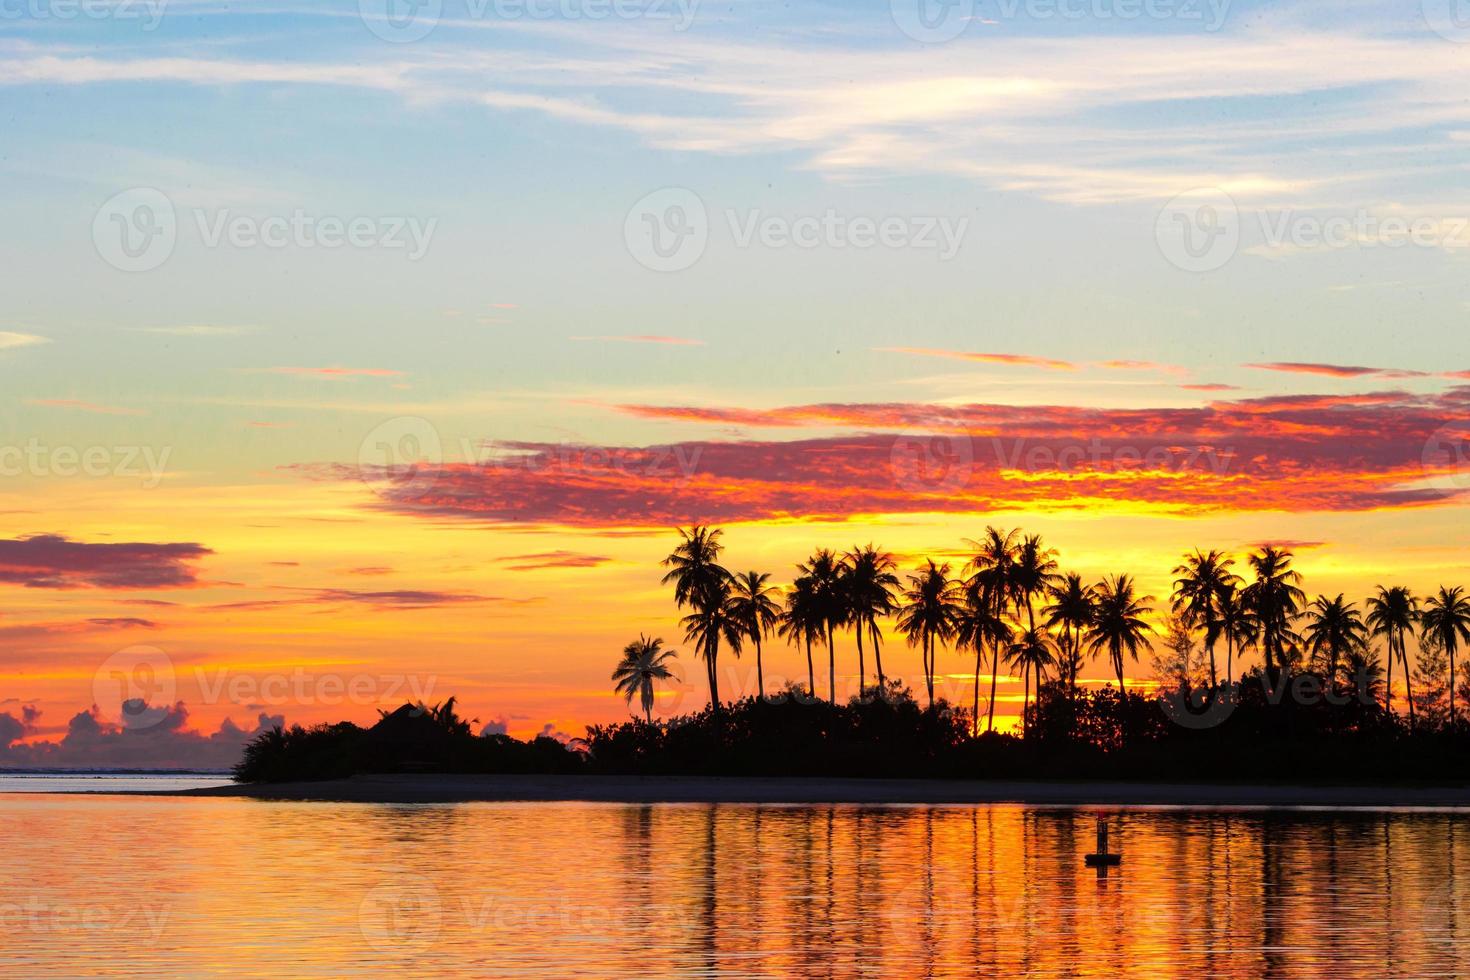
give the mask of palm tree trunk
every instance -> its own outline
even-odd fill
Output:
[[[1209,657],[1211,676],[1211,688],[1218,688],[1218,682],[1213,643],[1209,643],[1206,648]]]
[[[869,621],[870,637],[872,641],[875,659],[875,667],[877,672],[879,684],[879,696],[884,698],[886,690],[886,678],[883,670],[881,658],[881,640],[875,621]]]
[[[1227,631],[1226,637],[1227,643],[1227,688],[1233,681],[1233,651],[1234,647],[1233,638]]]
[[[805,636],[805,641],[806,657],[808,662],[809,678],[809,685],[808,694],[811,699],[815,700],[817,696],[815,691],[814,668],[811,647],[811,633],[804,630]]]
[[[1123,697],[1126,704],[1126,693],[1123,676],[1123,668],[1122,651],[1118,649],[1111,652],[1119,685],[1120,697]]]
[[[1456,723],[1455,692],[1455,660],[1456,646],[1453,634],[1451,634],[1450,642],[1446,644],[1449,652],[1450,667],[1449,690],[1449,706],[1451,718],[1451,727],[1454,728]]]
[[[863,642],[862,637],[862,623],[860,621],[856,623],[854,630],[857,642],[857,647],[859,658],[859,696],[860,702],[864,698],[866,691],[865,663]]]
[[[717,662],[718,650],[718,635],[714,634],[710,638],[706,657],[712,705],[715,712],[719,713],[721,709],[718,687]]]
[[[979,729],[979,723],[978,710],[981,670],[983,663],[983,642],[976,641],[976,659],[974,677],[974,690],[972,714],[972,734],[978,737]]]
[[[765,691],[763,679],[762,651],[760,631],[757,629],[754,636],[756,646],[757,654],[758,692],[758,700],[765,701]]]
[[[992,679],[988,713],[987,730],[993,732],[993,724],[997,682],[999,650],[997,645],[992,652]],[[977,686],[978,684],[978,662],[977,664]]]
[[[1027,716],[1031,687],[1030,683],[1031,675],[1031,665],[1029,662],[1024,665],[1023,670],[1024,682],[1025,686],[1023,698],[1022,727],[1023,738],[1027,736],[1028,731]]]
[[[1406,698],[1409,708],[1410,729],[1411,733],[1415,727],[1415,708],[1412,693],[1412,686],[1410,670],[1407,658],[1406,646],[1401,637],[1400,644],[1400,650],[1406,688]]]
[[[922,636],[921,645],[924,667],[928,700],[928,706],[932,709],[934,700],[932,655],[931,651],[932,643],[932,637],[926,629]]]
[[[836,705],[835,680],[835,646],[832,625],[829,620],[827,627],[827,644],[829,652],[829,689],[831,704]]]
[[[1388,635],[1388,658],[1387,678],[1385,690],[1385,711],[1392,714],[1393,686],[1392,682],[1394,661],[1396,654],[1396,643],[1394,635],[1391,631]]]

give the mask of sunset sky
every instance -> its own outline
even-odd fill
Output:
[[[643,631],[677,646],[688,685],[659,698],[659,714],[696,709],[707,694],[657,563],[694,519],[723,525],[730,568],[769,571],[784,585],[811,549],[880,543],[912,570],[924,554],[962,564],[963,540],[994,524],[1042,533],[1068,571],[1133,573],[1159,597],[1182,551],[1289,542],[1310,592],[1362,598],[1378,583],[1470,585],[1466,498],[1470,428],[1470,30],[1445,3],[1158,3],[1140,16],[1128,0],[959,2],[939,22],[893,4],[637,1],[525,3],[432,0],[404,14],[377,4],[191,0],[75,8],[26,0],[0,22],[0,763],[136,761],[116,754],[118,676],[149,695],[147,764],[217,762],[259,724],[374,719],[376,706],[457,696],[468,715],[522,737],[627,717],[607,678],[623,645]],[[767,680],[805,677],[804,657],[772,641]],[[884,666],[920,687],[919,655],[890,637]],[[750,657],[728,662],[722,691],[754,690]],[[939,668],[961,694],[974,666],[945,650]],[[841,635],[839,671],[856,672],[855,646]],[[1003,685],[1002,715],[1019,709],[1020,682]]]

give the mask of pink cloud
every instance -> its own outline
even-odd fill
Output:
[[[596,341],[684,346],[705,346],[705,341],[695,339],[651,334],[649,335],[613,335],[591,336],[573,336],[568,339],[575,341]]]
[[[876,347],[875,351],[954,359],[1003,365],[1036,367],[1051,370],[1077,371],[1077,365],[1068,361],[1035,356],[1003,353],[987,353],[916,347]]]
[[[529,571],[554,568],[592,568],[611,561],[610,557],[580,553],[564,550],[511,556],[498,560],[506,564],[509,571]]]
[[[270,373],[294,376],[333,379],[356,377],[399,377],[405,375],[402,371],[390,369],[368,368],[322,367],[304,367],[283,366],[265,369]]]
[[[130,589],[188,588],[197,585],[195,562],[214,552],[196,543],[85,543],[50,533],[0,541],[0,583],[20,584],[29,588],[70,589],[85,588]]]
[[[134,416],[140,416],[149,414],[145,410],[104,405],[86,401],[71,399],[27,399],[25,403],[34,406],[64,408],[95,414]]]

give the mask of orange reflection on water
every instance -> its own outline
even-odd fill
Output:
[[[1129,810],[1112,816],[1113,841],[1125,862],[1103,879],[1081,863],[1093,843],[1093,811],[1019,807],[857,807],[552,804],[366,805],[104,797],[0,796],[6,835],[6,885],[0,897],[0,972],[6,975],[115,973],[181,976],[507,976],[570,977],[721,976],[1360,977],[1454,975],[1470,970],[1470,889],[1454,885],[1458,869],[1470,866],[1470,829],[1460,815]]]

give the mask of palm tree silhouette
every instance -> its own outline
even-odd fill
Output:
[[[1007,658],[1009,664],[1021,666],[1025,682],[1025,692],[1023,698],[1022,725],[1023,737],[1027,731],[1026,711],[1029,705],[1031,686],[1030,681],[1033,670],[1036,674],[1038,700],[1045,670],[1056,663],[1054,642],[1045,630],[1033,628],[1026,631],[1009,647]]]
[[[975,653],[974,696],[972,711],[973,732],[978,735],[979,725],[978,713],[980,680],[986,647],[990,648],[992,671],[991,690],[987,714],[987,730],[992,732],[999,661],[1003,650],[1009,646],[1013,636],[1013,630],[1004,615],[1004,599],[1001,593],[992,593],[983,583],[972,578],[964,590],[965,601],[956,623],[956,646],[960,649],[973,649]]]
[[[1153,632],[1143,618],[1154,611],[1148,604],[1154,600],[1151,596],[1138,596],[1132,578],[1124,573],[1105,579],[1096,586],[1097,604],[1089,648],[1094,653],[1106,648],[1118,679],[1120,696],[1126,695],[1123,673],[1123,657],[1126,652],[1137,663],[1139,647],[1147,642],[1145,634]]]
[[[1004,531],[989,525],[982,540],[965,539],[965,543],[974,553],[965,566],[972,574],[966,583],[966,627],[963,638],[976,650],[976,681],[975,708],[978,713],[978,678],[985,643],[991,643],[992,676],[987,729],[993,731],[993,719],[998,670],[1002,647],[1011,641],[1011,630],[1005,620],[1016,592],[1014,572],[1018,549],[1015,531]]]
[[[1255,580],[1243,590],[1243,596],[1256,620],[1269,679],[1275,683],[1277,669],[1289,667],[1285,656],[1286,646],[1299,640],[1292,627],[1306,596],[1300,587],[1301,575],[1291,568],[1292,555],[1290,551],[1266,545],[1259,552],[1251,554],[1248,560],[1255,573]]]
[[[765,697],[762,656],[762,638],[770,635],[781,615],[781,608],[772,597],[779,593],[776,588],[767,584],[770,578],[769,574],[751,571],[733,577],[729,602],[730,614],[739,624],[744,636],[755,643],[757,662],[758,690],[761,700]]]
[[[1414,725],[1414,705],[1407,661],[1405,636],[1413,632],[1414,625],[1419,619],[1418,600],[1406,586],[1379,587],[1376,595],[1367,600],[1368,615],[1367,623],[1373,635],[1384,637],[1388,646],[1387,675],[1385,690],[1385,710],[1392,712],[1393,688],[1392,682],[1393,666],[1396,655],[1403,661],[1411,729]]]
[[[1009,576],[1014,601],[1019,609],[1023,604],[1027,614],[1027,632],[1034,632],[1036,628],[1033,598],[1048,593],[1058,580],[1058,565],[1055,559],[1056,550],[1043,547],[1041,535],[1030,535],[1025,537],[1017,547]]]
[[[813,661],[811,648],[813,639],[823,640],[825,636],[824,621],[813,579],[809,576],[798,576],[787,593],[785,605],[778,629],[779,634],[798,647],[804,642],[809,675],[808,692],[809,697],[816,699]]]
[[[1191,555],[1186,555],[1183,562],[1172,570],[1176,577],[1171,605],[1173,612],[1186,617],[1190,623],[1202,626],[1205,632],[1204,643],[1210,666],[1211,687],[1218,685],[1214,647],[1221,633],[1220,612],[1220,599],[1228,591],[1233,591],[1240,581],[1239,577],[1229,570],[1234,563],[1233,559],[1216,550],[1203,553],[1198,549]]]
[[[1255,643],[1259,632],[1258,623],[1241,589],[1236,585],[1226,585],[1217,596],[1217,612],[1219,619],[1220,634],[1227,642],[1227,685],[1233,684],[1233,657],[1237,650],[1243,652]]]
[[[635,693],[639,694],[646,719],[651,724],[651,711],[654,701],[654,682],[671,680],[674,676],[667,663],[678,657],[675,651],[661,649],[662,639],[652,638],[640,634],[639,639],[628,644],[623,651],[622,658],[610,677],[616,682],[615,692],[624,695],[629,705]]]
[[[808,559],[807,563],[798,565],[798,573],[811,581],[816,610],[823,627],[829,656],[829,686],[831,703],[836,704],[834,629],[846,623],[847,605],[843,591],[841,565],[836,555],[830,549],[819,549]]]
[[[893,593],[898,589],[897,564],[893,555],[875,548],[871,543],[861,548],[856,546],[842,557],[842,583],[847,605],[848,621],[856,634],[860,665],[859,690],[861,694],[865,685],[865,673],[863,665],[863,631],[867,630],[873,646],[879,693],[881,697],[887,687],[881,659],[881,633],[877,625],[877,618],[891,614],[895,607]]]
[[[740,633],[726,611],[730,586],[730,573],[717,562],[723,547],[720,543],[721,531],[697,524],[688,529],[678,528],[682,541],[661,564],[669,570],[662,578],[662,584],[674,584],[676,605],[680,608],[690,607],[694,612],[682,621],[688,639],[700,642],[696,648],[706,665],[712,710],[718,714],[721,709],[718,687],[717,661],[720,635],[736,638],[731,645],[738,653]]]
[[[1421,627],[1424,634],[1433,637],[1449,655],[1449,707],[1452,726],[1456,724],[1455,691],[1456,680],[1455,657],[1460,641],[1470,643],[1470,598],[1466,597],[1461,587],[1448,588],[1441,586],[1437,595],[1426,599],[1421,617]]]
[[[1326,655],[1328,666],[1326,677],[1329,691],[1337,685],[1339,662],[1353,651],[1367,644],[1367,629],[1354,603],[1345,603],[1343,593],[1329,601],[1325,595],[1319,595],[1306,610],[1307,622],[1302,635],[1313,654],[1319,657]]]
[[[921,646],[928,702],[932,708],[934,702],[934,679],[936,671],[936,642],[946,642],[954,637],[960,610],[958,585],[950,580],[951,565],[938,566],[929,558],[926,566],[908,577],[909,586],[903,593],[896,627],[906,636],[909,646]]]
[[[1067,573],[1059,583],[1054,584],[1050,592],[1052,601],[1043,611],[1046,627],[1061,631],[1060,662],[1070,690],[1075,693],[1077,686],[1077,674],[1082,661],[1082,640],[1084,632],[1091,627],[1095,613],[1096,595],[1094,588],[1084,583],[1079,573]]]

